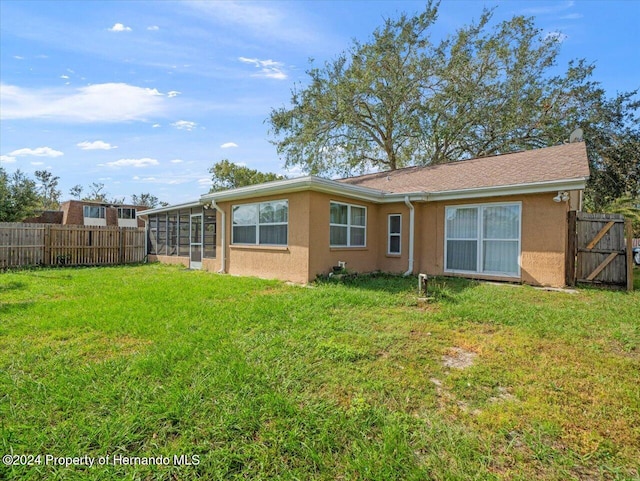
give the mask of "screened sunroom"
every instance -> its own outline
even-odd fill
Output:
[[[216,259],[216,210],[203,208],[200,204],[193,206],[175,206],[166,209],[151,209],[147,215],[147,234],[148,238],[147,249],[148,256],[163,257],[174,257],[182,263],[194,269],[201,269],[203,259]]]

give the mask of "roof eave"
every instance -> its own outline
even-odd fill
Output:
[[[155,208],[142,211],[137,214],[138,218],[140,216],[160,213],[174,210],[185,209],[194,207],[198,207],[204,204],[199,201],[193,201],[185,203],[178,204],[174,204],[162,207]]]
[[[567,179],[521,184],[464,189],[434,192],[429,193],[429,200],[433,201],[452,200],[476,198],[543,193],[558,191],[583,190],[585,188],[588,177],[581,177],[579,178]]]
[[[220,202],[239,200],[261,196],[285,194],[309,190],[336,195],[341,195],[365,201],[376,202],[380,202],[384,199],[385,192],[379,190],[366,187],[356,186],[341,183],[334,180],[311,176],[297,178],[271,182],[206,194],[202,195],[200,199],[202,203],[207,203],[211,201]]]

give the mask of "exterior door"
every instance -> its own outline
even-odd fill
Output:
[[[190,216],[190,269],[202,269],[203,244],[203,218],[202,214],[194,214]]]

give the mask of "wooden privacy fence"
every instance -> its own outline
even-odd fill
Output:
[[[579,282],[625,287],[628,291],[633,289],[632,237],[631,222],[619,214],[609,214],[587,213],[571,211],[568,218],[569,231],[567,259],[567,285],[574,285]]]
[[[145,228],[130,228],[106,226],[89,226],[46,224],[0,223],[0,269],[29,266],[88,265],[104,265],[142,262],[145,257]]]

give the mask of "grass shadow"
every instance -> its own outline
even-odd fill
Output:
[[[27,283],[23,282],[13,281],[11,281],[4,285],[0,285],[0,293],[9,291],[25,289],[28,285]]]
[[[424,294],[419,293],[418,276],[404,276],[396,274],[382,273],[354,274],[347,273],[330,277],[321,277],[316,280],[316,284],[339,284],[360,289],[376,291],[382,291],[389,294],[393,294],[420,297],[424,297]],[[427,278],[427,288],[426,297],[432,298],[437,301],[456,302],[459,295],[469,289],[475,288],[479,285],[478,281],[463,278],[435,276]]]
[[[35,305],[35,301],[25,301],[21,302],[17,302],[7,303],[0,304],[0,315],[7,315],[19,311],[28,309]]]
[[[63,265],[41,266],[32,266],[6,270],[5,272],[9,272],[13,274],[25,274],[30,276],[28,277],[35,277],[55,279],[64,279],[68,280],[72,279],[72,275],[63,273],[65,272],[90,269],[126,269],[139,267],[147,264],[143,262],[137,262],[139,263],[121,264],[97,265]]]

